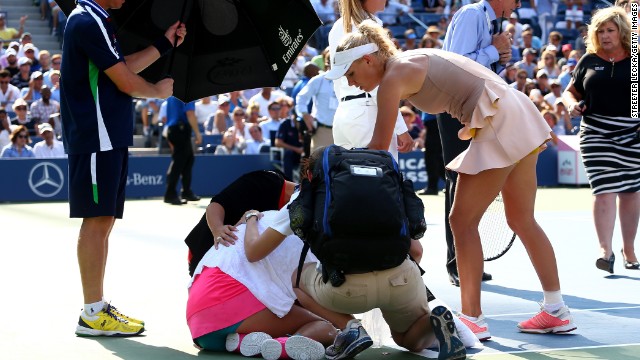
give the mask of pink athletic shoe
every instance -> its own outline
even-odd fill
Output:
[[[530,333],[566,333],[577,329],[569,310],[565,305],[562,308],[552,313],[548,312],[542,307],[540,312],[528,320],[518,323],[518,327],[521,332]]]
[[[473,332],[480,341],[488,341],[491,337],[485,318],[482,314],[478,316],[476,321],[473,321],[460,314],[458,316],[461,321]]]

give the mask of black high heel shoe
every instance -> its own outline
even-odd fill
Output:
[[[614,272],[613,268],[614,268],[615,257],[613,253],[612,254],[608,260],[603,258],[598,258],[596,261],[596,266],[597,268],[610,273],[613,274]]]
[[[624,267],[629,270],[639,270],[640,268],[640,263],[637,261],[633,262],[627,261],[625,257],[624,256],[624,252],[621,248],[621,253],[623,257]]]

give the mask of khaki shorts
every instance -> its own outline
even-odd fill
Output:
[[[425,286],[418,267],[413,261],[407,259],[400,265],[391,269],[360,274],[347,274],[345,283],[339,287],[333,287],[330,282],[324,283],[322,279],[322,274],[316,270],[315,264],[308,264],[304,267],[300,280],[300,288],[321,305],[336,312],[354,314],[365,312],[379,307],[385,320],[393,332],[404,333],[419,317],[430,313],[427,298]]]

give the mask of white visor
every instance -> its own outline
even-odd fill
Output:
[[[372,42],[367,44],[344,50],[336,53],[332,62],[330,71],[326,72],[324,76],[330,80],[335,80],[345,75],[345,74],[353,62],[359,59],[365,55],[371,54],[379,50],[378,46]]]

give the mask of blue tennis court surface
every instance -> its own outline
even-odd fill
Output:
[[[184,238],[199,219],[208,203],[207,199],[181,207],[165,205],[159,200],[127,201],[124,220],[117,222],[112,233],[109,260],[105,282],[106,298],[128,314],[145,320],[147,327],[145,336],[126,339],[88,339],[75,337],[74,330],[83,303],[75,251],[80,220],[68,218],[67,203],[0,204],[0,316],[0,359],[152,359],[241,358],[235,355],[202,353],[192,347],[185,317],[188,278]],[[620,256],[621,240],[618,226],[614,238],[614,249],[617,256],[614,275],[608,275],[594,266],[599,251],[591,216],[591,195],[587,188],[540,189],[536,208],[537,218],[554,244],[565,302],[571,307],[578,329],[568,335],[537,335],[518,333],[516,323],[536,314],[542,299],[541,288],[523,247],[517,239],[512,249],[500,259],[486,263],[485,268],[495,279],[483,284],[483,309],[492,333],[492,340],[484,343],[484,348],[469,350],[470,359],[640,359],[640,271],[624,270]],[[436,295],[455,309],[459,309],[459,289],[450,285],[445,268],[445,247],[443,217],[443,195],[424,197],[429,228],[423,241],[424,255],[421,265],[428,271],[423,278]],[[386,346],[367,350],[358,359],[410,360],[438,355],[428,350],[416,354],[395,350],[390,339],[375,328],[370,331]]]

